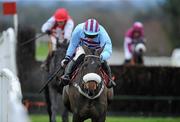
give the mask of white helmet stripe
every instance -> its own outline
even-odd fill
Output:
[[[97,20],[93,19],[89,19],[85,22],[84,27],[85,28],[83,28],[85,33],[88,35],[97,35],[100,31],[99,26],[99,22],[98,24]]]
[[[96,32],[96,20],[94,18],[93,23],[93,32]]]
[[[89,19],[88,22],[88,26],[87,31],[91,31],[90,30],[91,23],[90,25],[91,22],[91,19]]]

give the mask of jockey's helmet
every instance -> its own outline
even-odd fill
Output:
[[[142,31],[143,29],[143,24],[140,22],[134,22],[133,26],[133,30],[136,31]]]
[[[99,34],[100,30],[99,24],[97,20],[93,19],[88,19],[84,24],[83,31],[86,36],[86,37],[90,38],[94,38],[95,37]]]
[[[62,22],[67,20],[68,18],[68,11],[64,8],[60,8],[56,10],[54,14],[55,20],[58,22]]]

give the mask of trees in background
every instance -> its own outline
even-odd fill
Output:
[[[147,40],[148,50],[146,54],[152,56],[166,55],[170,55],[172,47],[169,41],[169,36],[165,31],[163,24],[166,23],[165,25],[170,25],[169,23],[166,18],[166,13],[164,12],[161,13],[161,7],[153,5],[151,6],[146,5],[137,7],[132,2],[127,0],[122,2],[118,1],[112,2],[113,1],[99,2],[90,1],[86,2],[57,2],[57,4],[46,3],[46,6],[41,4],[40,5],[32,2],[28,3],[18,2],[18,14],[19,26],[23,27],[27,26],[35,28],[37,33],[41,33],[41,27],[44,22],[51,16],[52,16],[54,11],[59,7],[64,7],[68,9],[73,19],[74,19],[75,25],[84,21],[89,18],[96,18],[106,29],[112,40],[113,44],[113,48],[123,50],[124,35],[128,28],[132,25],[134,21],[140,21],[144,23],[145,29],[145,35],[147,36]],[[12,19],[7,18],[0,15],[0,19],[3,23],[0,26],[0,32],[13,25]],[[172,30],[171,28],[166,30]],[[174,32],[171,33],[174,34]]]
[[[180,47],[180,9],[179,4],[180,6],[180,0],[166,0],[162,5],[163,9],[165,12],[167,16],[166,16],[168,20],[167,21],[168,23],[167,30],[169,34],[172,41],[173,46],[176,47]]]

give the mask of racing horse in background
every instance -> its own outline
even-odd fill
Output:
[[[105,75],[103,70],[102,67],[99,55],[101,51],[90,49],[84,46],[85,54],[86,54],[84,59],[82,62],[72,75],[71,80],[69,84],[63,88],[63,101],[65,105],[68,109],[70,111],[73,113],[73,122],[83,122],[87,119],[91,119],[92,121],[93,122],[105,122],[107,109],[108,109],[109,102],[113,99],[113,88],[109,89],[106,86],[108,82],[107,79],[107,75]]]
[[[58,76],[60,76],[64,73],[64,69],[65,68],[61,67],[61,61],[65,56],[65,55],[68,45],[67,43],[61,43],[56,47],[58,47],[56,51],[53,51],[51,60],[50,60],[49,64],[48,71],[44,71],[44,81],[47,81],[49,77],[53,76],[52,75],[56,76],[49,82],[51,83],[45,84],[45,87],[43,88],[45,95],[45,97],[47,105],[47,109],[49,116],[49,122],[56,122],[56,117],[58,110],[60,103],[62,103],[62,101],[61,96],[63,87],[60,87],[59,84]],[[62,112],[62,122],[68,122],[68,110],[64,107],[63,103],[61,107],[63,109]],[[61,69],[56,74],[54,73],[58,70],[56,69]]]
[[[145,41],[141,40],[134,40],[133,43],[134,43],[133,46],[133,50],[132,57],[130,63],[131,65],[135,65],[138,64],[143,65],[144,63],[144,61],[143,56],[146,51]]]

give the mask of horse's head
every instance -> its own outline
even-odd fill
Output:
[[[100,73],[101,63],[99,55],[99,50],[85,49],[86,55],[82,64],[79,71],[81,72],[79,74],[81,79],[80,82],[80,84],[79,82],[81,88],[84,93],[85,94],[90,98],[92,98],[97,97],[97,96],[101,90],[101,89],[103,85],[102,79]]]
[[[134,49],[133,56],[133,60],[134,64],[143,64],[143,55],[146,51],[146,47],[144,41],[140,40],[136,40],[134,43]]]
[[[139,42],[135,44],[135,48],[134,49],[135,53],[139,55],[143,55],[146,51],[146,47],[144,43],[143,42]]]

